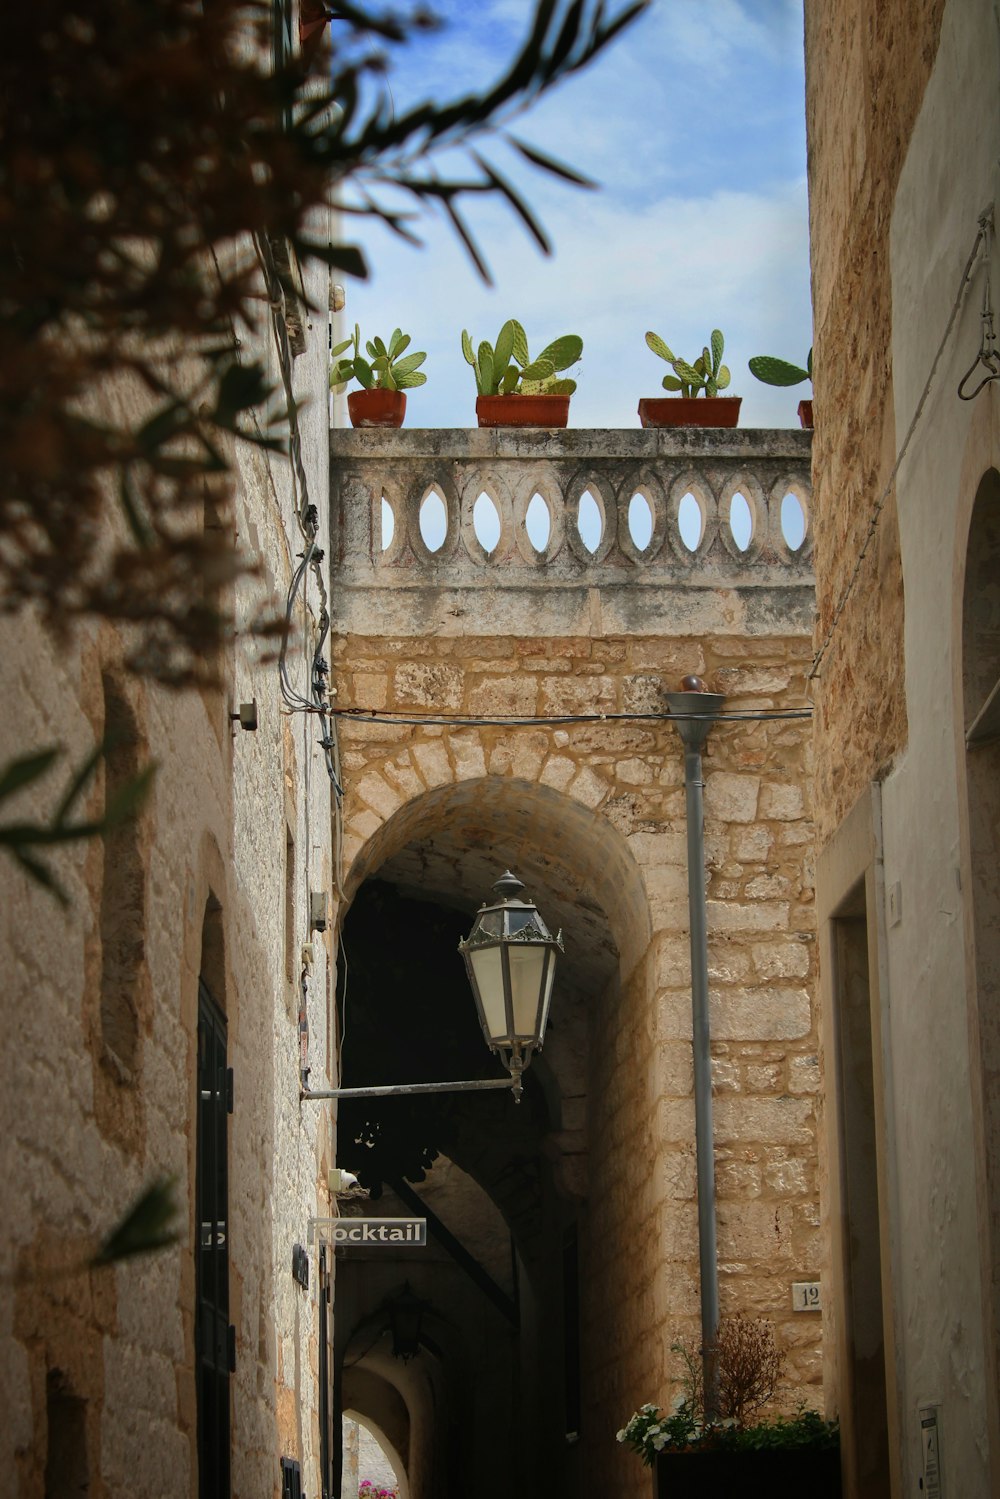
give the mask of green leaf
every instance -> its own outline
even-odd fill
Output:
[[[0,802],[9,797],[45,774],[61,753],[58,747],[51,747],[46,749],[8,761],[0,773]]]
[[[722,332],[717,329],[712,331],[710,340],[711,344],[713,368],[718,369],[721,361],[724,350],[724,340]]]
[[[701,372],[695,367],[693,367],[680,358],[674,360],[674,369],[676,374],[685,385],[691,385],[700,386],[703,382]]]
[[[662,384],[663,388],[669,391],[679,391],[683,388],[681,380],[672,375],[663,376]]]
[[[583,175],[559,161],[541,152],[535,148],[509,134],[506,138],[523,157],[535,166],[580,187],[594,190],[598,185],[594,180]]]
[[[657,355],[669,363],[673,363],[675,357],[672,351],[661,337],[654,332],[648,331],[645,336],[646,345]]]
[[[175,1196],[176,1178],[166,1177],[158,1180],[148,1187],[104,1239],[91,1261],[92,1265],[104,1265],[169,1246],[179,1239],[179,1230],[173,1225],[179,1211]]]
[[[507,394],[513,393],[518,384],[520,377],[520,373],[517,367],[513,364],[508,366],[502,378],[500,393]]]
[[[480,374],[482,393],[492,393],[494,389],[494,352],[492,346],[486,341],[482,341],[478,350],[478,365]]]
[[[546,382],[546,392],[552,394],[560,394],[571,395],[577,390],[577,382],[569,378],[561,378]]]
[[[219,385],[214,418],[219,425],[228,426],[236,413],[263,404],[273,391],[261,364],[254,363],[243,366],[233,362],[226,370]]]
[[[555,374],[555,366],[550,359],[540,358],[523,367],[521,374],[522,380],[533,381],[545,380]]]
[[[423,364],[427,356],[425,352],[416,352],[393,362],[392,368],[395,375],[408,374],[417,369]]]
[[[466,329],[462,331],[461,342],[462,351],[467,363],[476,368],[476,360],[474,355],[470,336]]]
[[[719,389],[724,389],[729,386],[731,379],[731,373],[728,367],[724,365],[719,370],[716,382]]]
[[[372,368],[362,356],[358,355],[354,362],[354,376],[365,389],[371,389],[375,382]]]
[[[14,858],[29,877],[37,884],[52,894],[64,909],[71,905],[67,894],[47,866],[39,858],[16,845],[11,848]],[[0,835],[0,843],[4,842]]]
[[[349,338],[334,346],[330,351],[330,355],[331,359],[336,359],[346,351],[353,343],[353,338]]]
[[[510,320],[513,329],[514,339],[513,338],[512,356],[519,366],[523,366],[529,363],[528,345],[525,331],[521,324],[514,319]]]
[[[121,469],[118,490],[122,510],[133,538],[140,549],[147,549],[152,543],[152,533],[141,511],[139,499],[135,487],[130,468],[126,465]]]
[[[508,320],[501,329],[496,341],[495,352],[495,368],[505,370],[513,355],[515,339],[515,326],[512,321]]]
[[[103,830],[110,830],[135,817],[141,809],[151,790],[157,769],[156,764],[150,764],[118,789],[106,806],[101,822]]]
[[[810,378],[809,370],[772,356],[755,356],[748,361],[748,366],[752,374],[760,381],[772,386],[783,387],[792,386]]]
[[[400,375],[397,371],[396,378],[397,389],[404,390],[420,386],[426,383],[428,377],[422,372],[418,371],[416,372],[405,372]]]
[[[338,269],[359,279],[368,279],[368,268],[363,254],[357,246],[325,244],[309,239],[301,238],[296,240],[294,246],[300,259],[314,258],[327,265]]]
[[[410,341],[410,335],[403,335],[401,329],[395,328],[388,345],[388,352],[391,359],[395,358]]]
[[[582,355],[583,341],[578,335],[565,335],[555,340],[541,352],[536,362],[547,360],[551,361],[555,370],[562,370],[567,368],[578,361]]]

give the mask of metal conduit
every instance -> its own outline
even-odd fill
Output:
[[[706,1418],[717,1414],[718,1381],[714,1350],[719,1326],[719,1302],[709,1005],[705,873],[702,748],[725,700],[723,695],[694,690],[665,694],[672,715],[680,715],[675,724],[684,746],[692,1009],[702,1349]]]

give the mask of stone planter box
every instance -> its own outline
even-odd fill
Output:
[[[653,1472],[653,1499],[747,1499],[760,1495],[772,1499],[841,1499],[840,1458],[839,1448],[825,1449],[794,1448],[741,1451],[671,1452],[658,1455]]]

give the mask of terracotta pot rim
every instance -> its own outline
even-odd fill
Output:
[[[570,394],[542,394],[528,395],[511,393],[476,397],[477,422],[480,427],[538,427],[565,428],[568,421]]]
[[[406,409],[406,396],[404,391],[377,388],[348,392],[348,410],[352,425],[356,428],[382,427],[394,429],[402,426]]]
[[[696,426],[701,427],[735,427],[738,423],[739,412],[742,400],[741,396],[686,397],[672,396],[640,398],[638,410],[641,425],[645,428]]]

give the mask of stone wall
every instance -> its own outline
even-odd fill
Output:
[[[722,1310],[768,1314],[789,1352],[789,1393],[821,1404],[819,1319],[791,1312],[791,1281],[821,1278],[817,1160],[820,1061],[816,1012],[808,717],[762,721],[760,715],[804,706],[812,620],[808,543],[795,555],[782,540],[776,516],[784,493],[808,499],[806,434],[521,433],[335,433],[334,677],[338,694],[345,896],[376,873],[473,910],[504,862],[517,870],[566,944],[564,988],[552,1003],[560,1030],[543,1057],[565,1106],[549,1149],[562,1163],[562,1190],[580,1204],[583,1392],[580,1468],[594,1486],[622,1493],[640,1478],[613,1443],[614,1431],[642,1401],[672,1399],[670,1343],[681,1335],[698,1345],[698,1276],[683,752],[666,718],[663,697],[689,671],[703,676],[736,716],[712,729],[705,758],[707,873]],[[601,499],[606,529],[595,556],[574,535],[576,501],[585,487]],[[419,508],[432,485],[445,498],[450,528],[436,555],[419,539]],[[757,509],[752,545],[742,552],[726,528],[728,498],[738,487]],[[524,545],[524,514],[534,492],[549,505],[553,539],[540,556]],[[481,491],[499,503],[502,536],[490,555],[474,537],[472,510]],[[627,534],[627,505],[635,492],[652,502],[654,539],[642,553]],[[683,494],[698,497],[706,520],[701,547],[685,549],[676,519]],[[382,498],[395,510],[392,546],[381,546]],[[568,1061],[567,1023],[583,1036]]]
[[[158,765],[154,789],[137,823],[109,840],[91,839],[54,851],[51,863],[70,900],[65,909],[0,855],[5,1027],[0,1210],[6,1228],[0,1327],[4,1493],[41,1494],[58,1443],[57,1469],[94,1495],[196,1493],[195,1156],[198,978],[203,974],[226,1015],[236,1103],[229,1127],[230,1319],[236,1328],[236,1370],[232,1380],[234,1493],[270,1494],[277,1484],[279,1455],[302,1458],[311,1492],[317,1491],[315,1293],[291,1282],[291,1246],[306,1239],[307,1219],[328,1203],[316,1186],[332,1156],[327,1120],[299,1105],[298,977],[302,945],[314,940],[309,1005],[313,1068],[320,1074],[328,1062],[328,949],[309,930],[308,889],[331,890],[330,790],[311,717],[284,718],[272,643],[252,636],[248,625],[258,611],[282,610],[300,536],[286,464],[243,453],[228,527],[261,574],[237,599],[238,639],[222,656],[219,690],[172,692],[129,676],[123,665],[128,634],[98,623],[56,643],[26,614],[5,621],[0,673],[7,710],[0,725],[0,763],[50,744],[63,748],[57,770],[4,808],[4,815],[49,817],[70,772],[89,755],[111,717],[134,726],[134,763]],[[82,1273],[78,1267],[142,1188],[163,1175],[175,1178],[180,1245],[109,1268]],[[302,417],[303,463],[317,499],[327,483],[326,412],[321,408]],[[306,687],[304,643],[314,640],[319,608],[314,585],[296,605],[290,672]],[[318,330],[292,377],[300,394],[325,385],[327,343]],[[99,814],[108,778],[130,768],[111,759],[81,810]],[[260,728],[245,733],[230,715],[253,698]],[[286,905],[286,828],[296,851]],[[292,984],[284,972],[286,946],[296,957]],[[137,424],[149,411],[137,394],[132,406]],[[260,349],[277,380],[274,350]],[[325,272],[311,292],[325,299]],[[108,997],[110,955],[116,991]]]
[[[893,198],[937,46],[944,0],[875,4],[868,0],[820,0],[805,7],[810,227],[815,344],[814,466],[817,573],[817,648],[826,640],[896,457],[897,425],[908,426],[913,409],[896,412],[892,362],[893,313],[889,245]],[[875,776],[881,774],[905,746],[907,735],[902,663],[903,591],[895,492],[891,495],[813,687],[819,726],[816,779],[819,836],[824,839]]]

